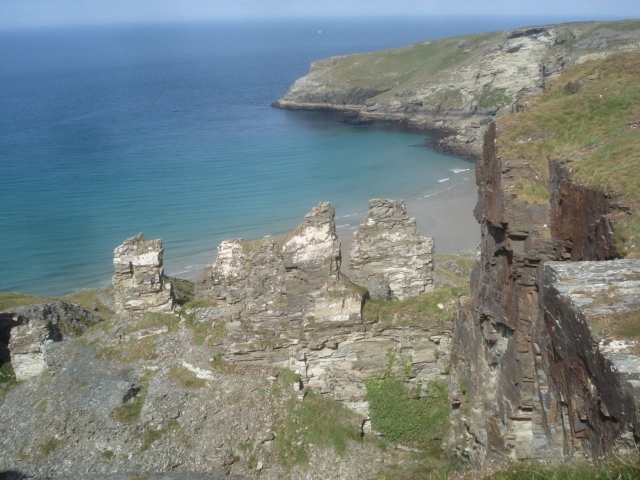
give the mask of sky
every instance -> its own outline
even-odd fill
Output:
[[[481,15],[562,17],[568,20],[599,20],[633,18],[640,18],[640,0],[0,0],[0,29],[49,26],[90,25],[100,24],[208,20],[234,18],[252,18],[386,16]]]

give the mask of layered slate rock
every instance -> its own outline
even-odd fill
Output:
[[[535,335],[536,382],[539,386],[540,407],[539,426],[544,435],[539,435],[538,450],[547,452],[555,458],[580,456],[599,457],[613,447],[634,451],[637,440],[640,436],[640,303],[640,261],[627,259],[604,262],[547,262],[539,278],[541,312]]]
[[[257,325],[263,322],[285,322],[282,324],[303,326],[311,322],[359,322],[362,298],[358,292],[348,288],[340,278],[340,242],[336,234],[333,206],[329,203],[321,203],[305,216],[304,222],[288,237],[280,239],[267,238],[252,242],[239,239],[225,240],[218,248],[217,260],[199,288],[199,295],[215,299],[219,305],[219,315],[233,322]],[[291,331],[279,324],[271,326],[282,335],[290,335]],[[251,329],[247,326],[242,329],[247,336]],[[236,325],[233,323],[227,327],[232,333]]]
[[[26,380],[41,373],[47,369],[47,350],[52,343],[61,341],[64,336],[80,333],[99,320],[87,311],[76,305],[60,302],[15,308],[11,312],[0,313],[0,329],[8,333],[8,342],[7,346],[11,363],[18,381]]]
[[[141,233],[128,239],[121,245],[115,249],[113,262],[115,271],[112,281],[115,293],[116,308],[119,313],[126,312],[152,312],[165,313],[173,311],[174,305],[174,299],[171,284],[164,281],[163,254],[163,247],[162,240],[147,240],[144,234]]]
[[[351,281],[368,289],[372,299],[389,300],[394,297],[400,300],[415,296],[433,288],[433,267],[434,239],[420,236],[414,219],[408,217],[404,202],[382,199],[374,199],[369,202],[369,212],[354,235],[351,248],[348,274]]]
[[[361,313],[364,290],[355,287],[340,274],[340,242],[336,234],[334,208],[328,203],[321,203],[312,210],[293,233],[282,239],[267,238],[254,242],[237,239],[224,241],[219,247],[216,263],[197,286],[197,296],[216,300],[217,306],[196,311],[196,321],[224,325],[225,336],[214,346],[224,361],[229,363],[271,365],[290,368],[300,375],[302,384],[345,403],[365,416],[369,413],[364,380],[380,375],[381,371],[390,368],[398,374],[410,364],[412,373],[409,383],[422,384],[447,373],[450,331],[448,326],[423,324],[418,328],[376,324],[374,319],[364,323]],[[406,217],[403,204],[396,207],[405,213],[398,216],[400,227],[391,232],[403,241],[410,231],[416,235],[415,224]],[[412,239],[413,250],[404,244],[404,252],[417,250],[418,240]],[[389,366],[390,351],[399,359],[395,365]],[[427,249],[431,253],[433,242],[428,243]]]

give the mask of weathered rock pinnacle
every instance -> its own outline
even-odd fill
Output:
[[[124,312],[142,312],[147,311],[165,313],[173,311],[174,301],[171,283],[164,283],[163,274],[163,249],[162,240],[147,240],[145,235],[141,233],[128,239],[121,245],[115,249],[113,262],[115,271],[112,281],[115,291],[116,307],[119,313]]]
[[[396,297],[401,300],[414,296],[433,288],[433,280],[432,276],[433,266],[434,242],[432,238],[420,236],[414,219],[408,217],[404,202],[384,199],[374,199],[369,202],[369,212],[355,233],[350,252],[349,276],[352,281],[367,288],[372,298],[386,300]]]

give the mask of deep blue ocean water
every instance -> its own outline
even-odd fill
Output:
[[[442,180],[473,166],[465,161],[414,146],[425,142],[425,136],[386,128],[346,126],[333,116],[306,112],[288,112],[270,108],[294,80],[307,73],[311,61],[336,55],[402,46],[433,38],[544,23],[550,19],[367,19],[231,22],[0,31],[0,290],[52,295],[105,285],[112,275],[112,252],[125,239],[142,231],[150,238],[164,238],[167,273],[191,272],[213,262],[217,246],[224,238],[256,238],[283,233],[295,227],[309,210],[320,201],[332,201],[341,217],[365,211],[368,199],[376,197],[404,198],[431,194],[442,188]]]

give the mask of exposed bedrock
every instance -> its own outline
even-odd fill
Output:
[[[20,307],[8,310],[0,314],[0,364],[10,361],[17,380],[22,381],[42,373],[48,368],[47,353],[48,348],[52,343],[61,341],[64,336],[80,333],[99,320],[89,312],[75,305],[59,301],[51,303]]]
[[[215,301],[216,306],[195,311],[196,322],[212,322],[225,330],[215,346],[224,360],[231,363],[272,365],[290,368],[300,375],[303,386],[334,397],[366,416],[368,411],[364,380],[377,376],[388,367],[397,373],[409,364],[412,373],[407,382],[422,383],[447,373],[448,369],[450,325],[421,322],[415,327],[384,325],[362,320],[362,305],[366,291],[340,275],[340,242],[336,234],[334,208],[328,203],[320,203],[305,218],[304,222],[291,234],[281,239],[267,238],[253,242],[238,239],[223,241],[219,247],[217,261],[196,286],[197,296]],[[370,273],[368,278],[377,278],[401,298],[420,293],[431,284],[433,241],[418,236],[414,221],[407,218],[404,205],[392,201],[373,200],[369,221],[377,225],[370,233],[359,233],[361,241],[381,242],[377,248],[395,247],[395,257],[374,251],[385,268]],[[399,361],[389,366],[390,351]],[[399,276],[391,275],[395,261]],[[415,267],[420,272],[408,272]]]
[[[596,390],[619,380],[597,380],[594,365],[603,362],[596,343],[588,340],[588,330],[581,330],[567,317],[559,295],[553,295],[559,276],[541,276],[542,264],[558,260],[612,260],[617,254],[612,242],[611,215],[615,207],[606,194],[574,184],[564,163],[553,163],[550,167],[550,202],[528,202],[518,197],[518,182],[548,186],[525,161],[502,156],[497,146],[500,130],[492,123],[485,136],[483,157],[476,169],[479,198],[475,213],[481,227],[481,258],[472,275],[473,303],[460,313],[454,331],[452,354],[452,378],[450,390],[453,430],[449,444],[478,465],[507,458],[568,458],[580,454],[593,457],[611,449],[625,428],[621,426],[614,428],[583,405],[594,398],[575,392],[581,388]],[[581,406],[569,412],[570,392]],[[577,270],[567,274],[579,282],[582,272]],[[571,327],[555,327],[554,312],[559,316],[556,320]],[[625,393],[620,393],[619,404],[628,405]],[[631,418],[617,413],[610,413],[613,418]],[[541,289],[547,292],[543,300],[538,299]],[[573,313],[578,316],[585,314],[578,309]],[[607,282],[598,285],[607,291]],[[623,304],[614,296],[611,302]],[[588,358],[601,358],[592,362]]]
[[[128,239],[121,245],[114,250],[113,264],[115,271],[112,281],[115,294],[116,309],[118,313],[129,312],[172,312],[174,305],[174,299],[171,284],[164,281],[163,254],[162,240],[147,240],[145,235],[141,233]]]
[[[348,275],[352,282],[367,288],[372,298],[379,300],[390,300],[395,297],[400,300],[415,296],[433,288],[433,267],[434,239],[420,236],[414,219],[408,217],[404,202],[382,199],[374,199],[369,202],[369,210],[354,235],[350,251]]]
[[[536,446],[539,452],[558,457],[573,457],[580,455],[592,458],[600,457],[613,448],[634,451],[640,434],[640,347],[636,333],[640,316],[640,260],[614,260],[607,262],[548,262],[539,276],[541,315],[534,331],[536,370],[540,410],[539,416],[542,433]]]

